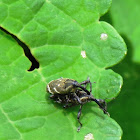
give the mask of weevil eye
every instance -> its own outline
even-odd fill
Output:
[[[73,86],[75,86],[79,84],[77,83],[79,82],[75,81],[73,82]]]

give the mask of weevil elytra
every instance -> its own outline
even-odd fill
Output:
[[[106,110],[106,104],[104,100],[100,99],[98,99],[94,98],[94,97],[91,92],[92,92],[92,85],[89,78],[86,80],[80,83],[79,83],[75,80],[67,78],[59,78],[61,79],[53,80],[47,84],[47,93],[48,91],[51,95],[50,96],[51,100],[52,98],[55,102],[63,104],[63,107],[66,108],[71,107],[76,105],[80,105],[80,108],[77,115],[77,119],[80,125],[77,130],[78,131],[80,131],[81,126],[82,128],[82,123],[80,122],[80,118],[82,110],[83,104],[93,101],[97,103],[100,108],[102,109],[105,114],[109,114],[108,113]],[[86,88],[87,84],[90,84],[90,90],[87,90]]]

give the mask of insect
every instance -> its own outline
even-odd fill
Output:
[[[106,110],[106,104],[104,100],[100,99],[95,99],[92,94],[92,85],[89,78],[86,80],[80,83],[79,83],[75,80],[67,78],[59,78],[61,79],[53,80],[47,84],[47,92],[49,92],[51,94],[50,97],[52,99],[56,102],[59,103],[64,104],[63,106],[64,108],[68,108],[73,106],[80,105],[80,108],[77,115],[77,119],[80,125],[77,130],[78,131],[80,131],[81,126],[82,128],[82,123],[80,121],[80,117],[82,112],[82,108],[85,103],[93,101],[97,103],[100,108],[102,109],[105,114],[109,114],[108,113]],[[90,84],[90,91],[86,89],[87,84]]]

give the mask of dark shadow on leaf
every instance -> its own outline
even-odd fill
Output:
[[[101,17],[100,16],[100,21],[105,21],[111,24],[112,26],[113,24],[113,22],[111,18],[110,12],[109,10],[106,14]]]
[[[111,68],[116,72],[119,73],[123,78],[123,86],[121,92],[117,98],[108,104],[108,109],[110,113],[112,118],[113,118],[119,123],[123,130],[124,131],[123,140],[128,139],[126,140],[136,139],[140,139],[140,135],[139,135],[138,131],[140,131],[139,127],[140,121],[140,112],[137,110],[139,110],[140,102],[139,103],[140,95],[140,64],[137,64],[132,61],[133,52],[133,48],[132,44],[129,40],[125,35],[121,35],[124,39],[128,48],[128,53],[124,60],[117,65]]]

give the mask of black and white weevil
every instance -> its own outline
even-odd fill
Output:
[[[55,102],[60,103],[65,105],[62,107],[66,108],[71,107],[76,105],[80,105],[80,108],[78,112],[77,119],[80,125],[77,130],[78,131],[80,131],[81,126],[82,128],[82,123],[80,122],[80,118],[82,110],[82,107],[85,103],[93,101],[97,103],[100,108],[102,109],[105,114],[109,114],[108,113],[106,110],[106,104],[104,100],[100,99],[95,99],[92,94],[92,85],[89,78],[86,80],[80,83],[79,84],[76,80],[65,78],[59,78],[61,79],[53,80],[47,84],[47,93],[48,91],[51,95],[50,96],[51,100],[52,98]],[[86,89],[87,84],[90,84],[90,91]]]

